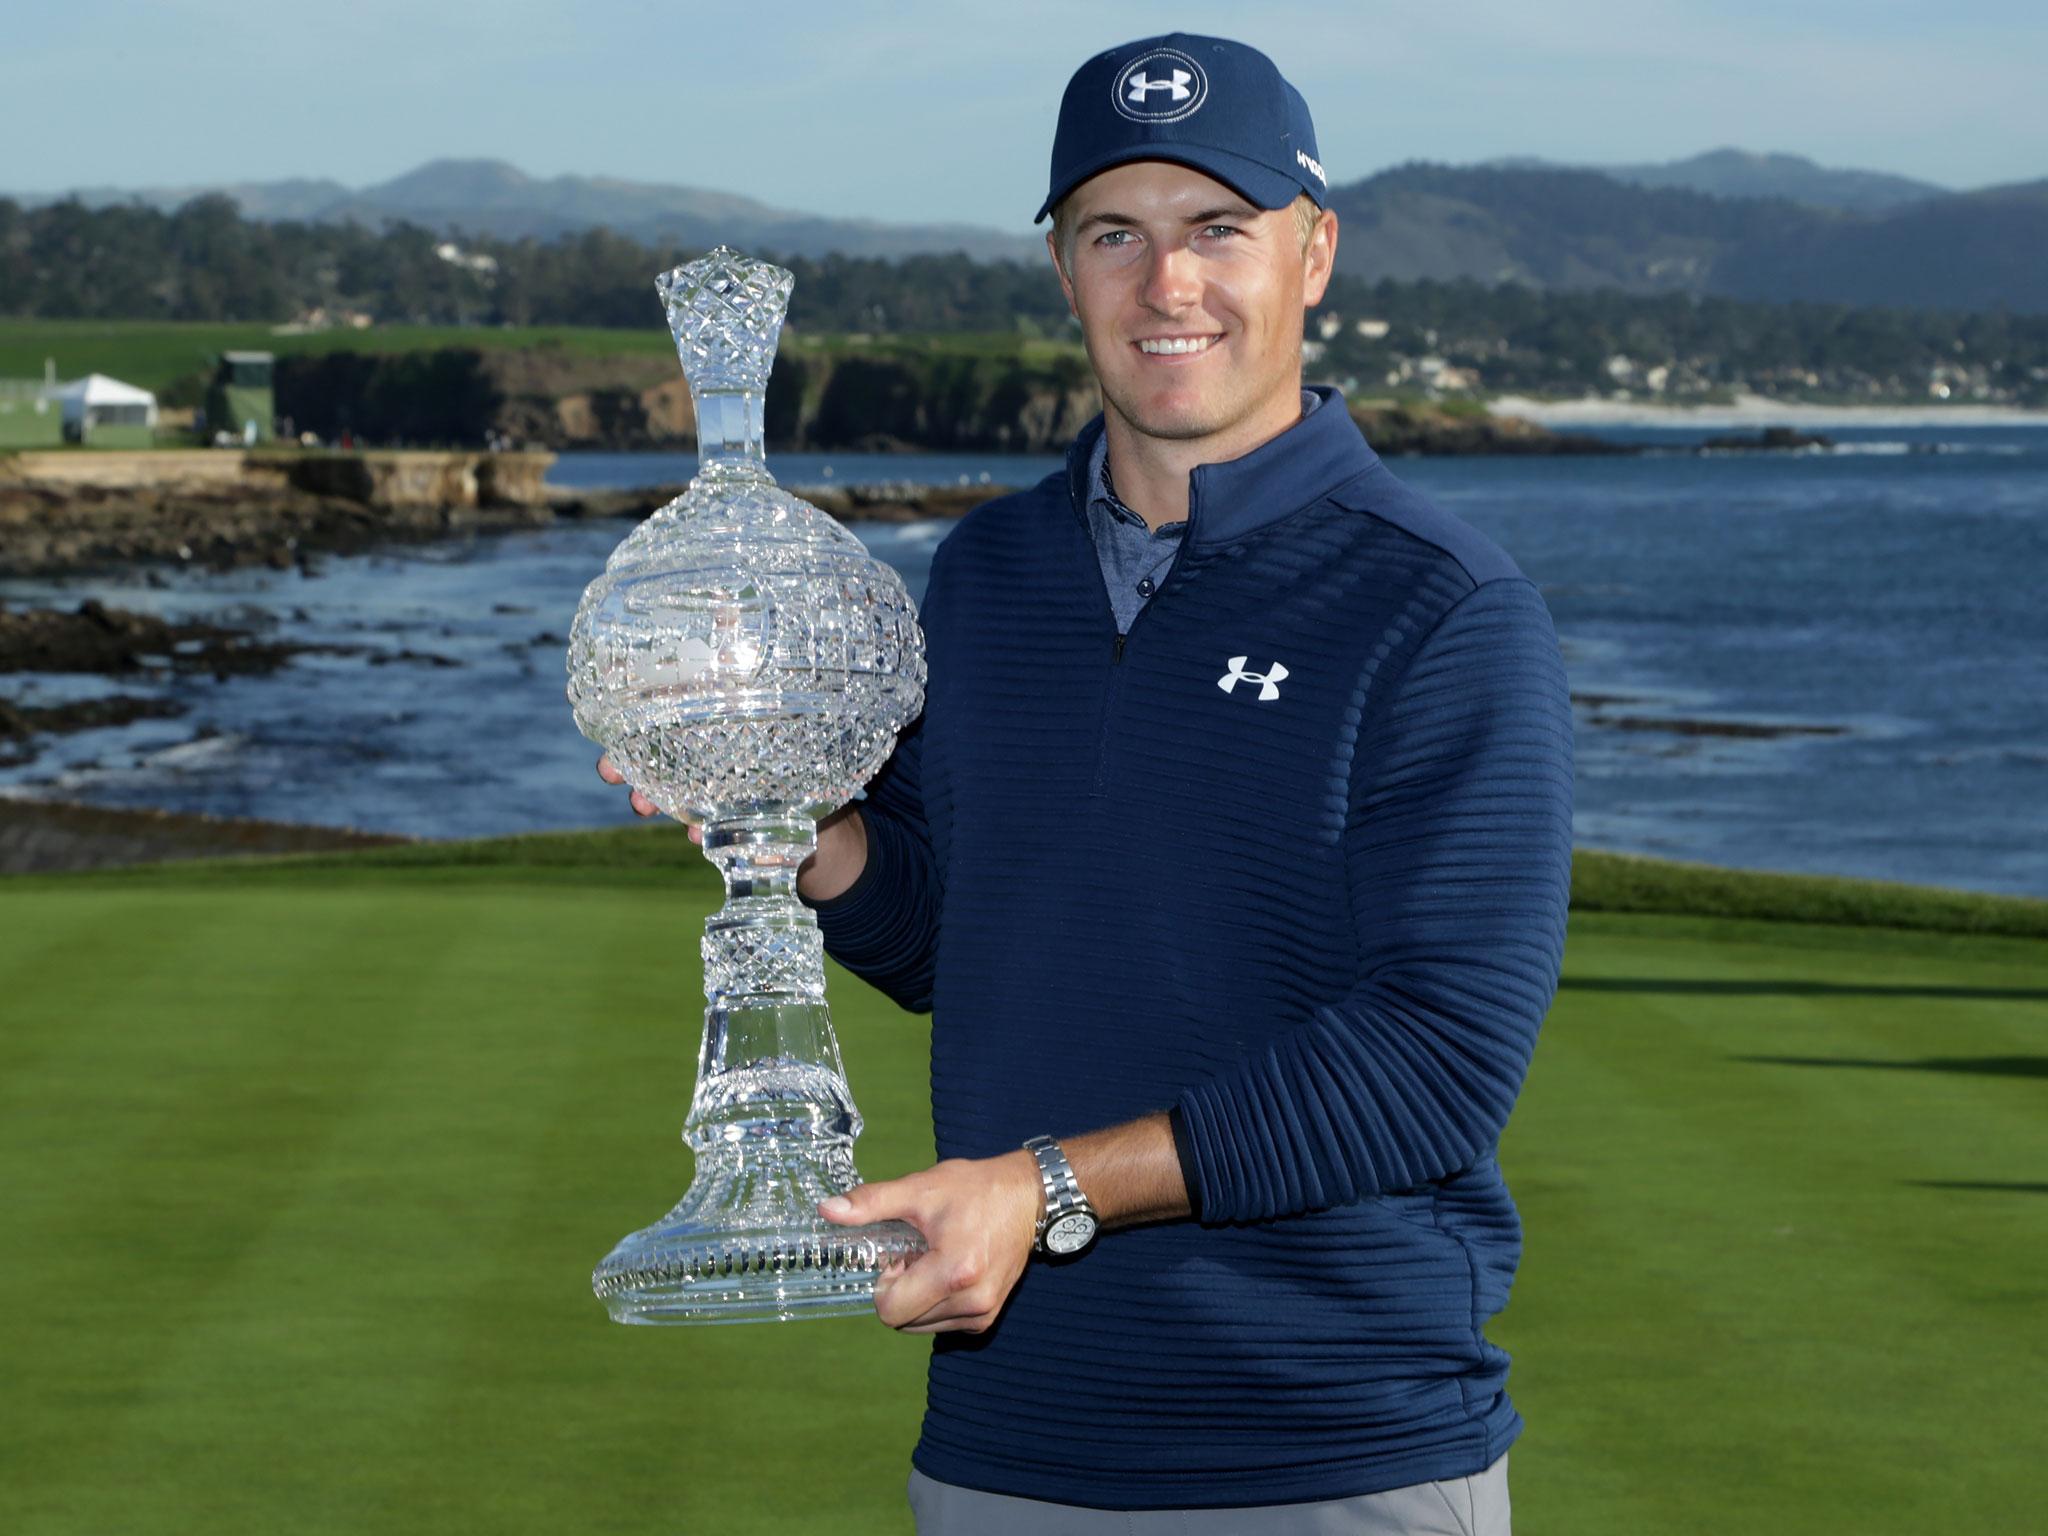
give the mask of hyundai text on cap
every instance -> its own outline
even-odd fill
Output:
[[[1328,188],[1306,102],[1261,51],[1227,39],[1175,32],[1122,45],[1090,58],[1071,77],[1062,100],[1051,159],[1049,191],[1033,222],[1041,221],[1076,186],[1105,170],[1128,161],[1158,159],[1192,167],[1230,186],[1259,208],[1282,208],[1303,192],[1324,207]]]

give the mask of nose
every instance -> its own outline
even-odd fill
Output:
[[[1146,259],[1147,264],[1139,294],[1140,301],[1153,310],[1166,314],[1178,313],[1194,305],[1201,294],[1195,254],[1187,249],[1155,244]]]

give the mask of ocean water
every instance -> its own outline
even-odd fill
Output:
[[[1831,429],[1833,452],[1693,455],[1700,429],[1603,428],[1652,451],[1617,458],[1390,459],[1393,471],[1502,544],[1543,591],[1558,628],[1576,700],[1577,844],[1752,868],[1843,874],[2048,897],[2048,429],[2007,427]],[[369,655],[300,657],[267,678],[0,678],[0,693],[33,702],[112,692],[164,693],[189,705],[183,717],[45,740],[34,764],[0,772],[0,792],[265,817],[446,837],[633,821],[622,791],[601,784],[563,696],[565,633],[579,595],[629,525],[609,520],[319,561],[311,574],[263,570],[0,583],[0,598],[72,605],[86,596],[169,616],[203,614],[255,624],[284,638],[368,647]],[[1024,484],[1057,466],[1056,459],[929,455],[785,455],[770,460],[784,485],[889,481]],[[695,466],[689,455],[565,455],[552,479],[579,488],[683,481]],[[855,525],[862,538],[919,592],[948,521]]]

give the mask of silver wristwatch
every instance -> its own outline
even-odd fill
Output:
[[[1079,1188],[1071,1165],[1057,1142],[1048,1135],[1037,1135],[1022,1144],[1036,1158],[1043,1185],[1043,1205],[1035,1230],[1034,1252],[1073,1256],[1084,1250],[1096,1237],[1099,1226],[1098,1215]]]

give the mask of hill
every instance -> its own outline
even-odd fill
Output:
[[[1331,203],[1344,222],[1337,271],[1362,280],[1513,282],[1552,291],[1612,288],[1635,294],[1849,303],[1887,307],[2048,314],[2048,180],[1956,192],[1875,172],[1832,170],[1797,157],[1720,150],[1673,164],[1567,168],[1521,159],[1463,166],[1413,161],[1331,189]],[[789,259],[820,257],[902,260],[956,252],[982,264],[1020,262],[1037,281],[1047,275],[1041,235],[969,226],[835,219],[779,208],[732,193],[598,177],[535,178],[499,160],[440,160],[373,187],[351,190],[323,180],[79,194],[84,206],[185,207],[203,193],[228,193],[251,219],[382,229],[398,223],[479,241],[594,242],[577,266],[602,265],[605,238],[649,248],[705,249],[720,241]],[[8,206],[0,199],[0,268],[6,259]],[[22,207],[45,208],[52,198],[18,199]]]
[[[1570,165],[1532,156],[1503,157],[1480,163],[1489,168],[1552,170],[1567,169],[1589,170],[1637,186],[1689,190],[1724,198],[1778,198],[1818,208],[1874,213],[1926,198],[1950,195],[1950,188],[1884,172],[1821,166],[1805,156],[1782,153],[1755,153],[1728,146],[1678,160],[1654,163]]]
[[[1867,213],[1814,207],[1783,197],[1724,197],[1679,186],[1635,186],[1598,170],[1461,167],[1415,162],[1331,191],[1343,224],[1337,270],[1365,280],[1470,279],[1489,285],[1512,281],[1543,289],[1595,289],[1780,301],[1795,300],[1913,308],[2048,313],[2048,266],[2037,254],[2048,245],[2048,180],[1922,198]]]
[[[126,190],[99,186],[71,194],[91,208],[131,202],[168,212],[200,196],[225,193],[248,217],[269,221],[354,222],[375,228],[403,220],[440,232],[547,239],[601,227],[645,243],[706,249],[720,242],[792,256],[839,254],[888,257],[961,251],[979,259],[1044,260],[1042,237],[953,223],[928,224],[833,218],[778,208],[735,193],[598,176],[533,177],[506,162],[486,159],[438,159],[387,181],[353,190],[328,179]],[[16,197],[23,206],[42,206],[57,199],[48,194]]]

